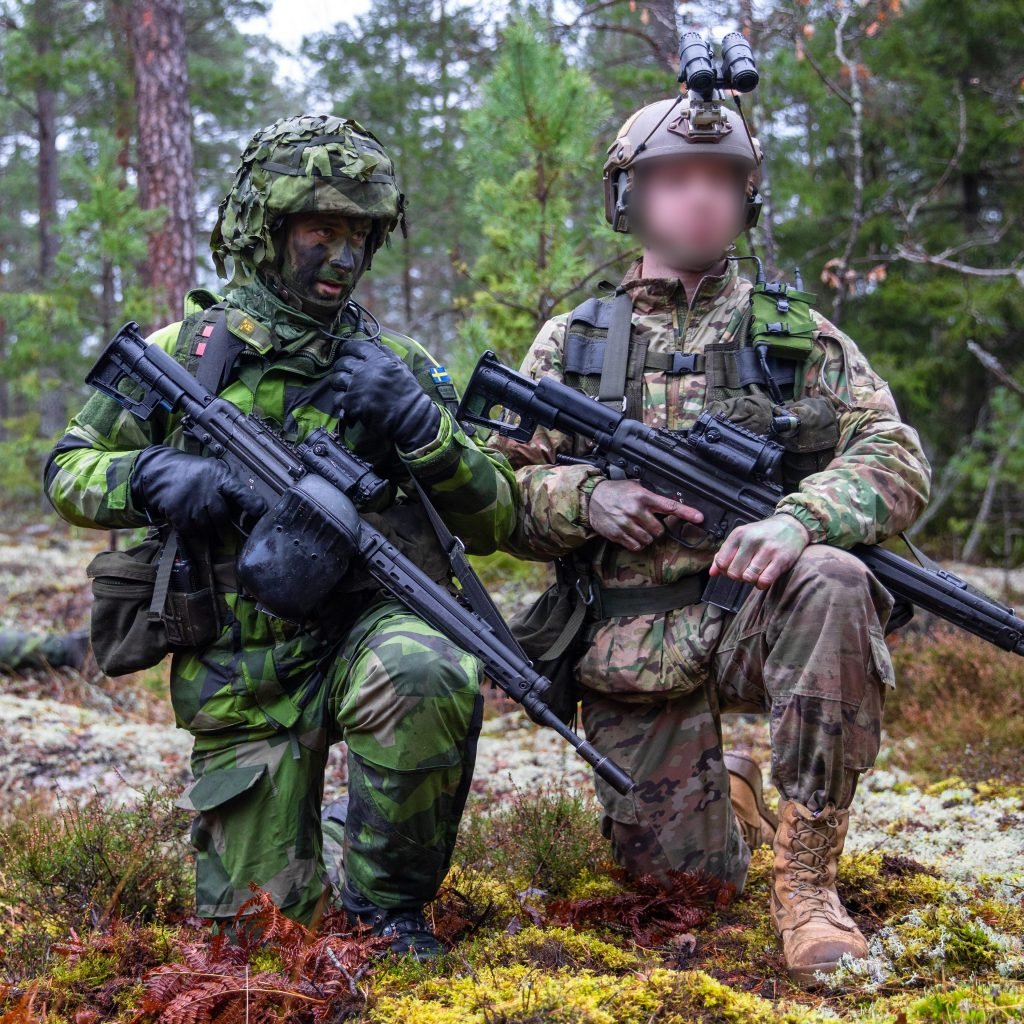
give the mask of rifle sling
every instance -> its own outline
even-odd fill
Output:
[[[463,594],[470,608],[488,624],[501,641],[529,662],[529,657],[524,653],[466,556],[463,542],[453,535],[437,511],[420,482],[410,473],[413,482],[434,532],[447,557],[452,571],[458,580]]]

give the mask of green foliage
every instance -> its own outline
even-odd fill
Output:
[[[1019,110],[1020,13],[1011,2],[988,3],[979,17],[965,0],[912,0],[908,3],[876,0],[862,4],[836,3],[778,4],[754,28],[766,38],[761,51],[762,87],[758,94],[763,110],[771,200],[767,229],[772,232],[779,267],[800,266],[808,283],[819,282],[819,306],[837,316],[893,388],[903,412],[920,431],[937,470],[972,447],[974,463],[986,448],[970,436],[995,384],[965,347],[971,338],[1002,359],[1011,371],[1020,366],[1024,293],[1014,272],[1020,268],[1020,222],[1024,206],[1024,182],[1018,169],[1024,126]],[[975,472],[956,482],[956,499],[931,522],[932,534],[942,533],[947,516],[973,518],[986,482]],[[859,123],[855,115],[856,92],[863,107]],[[837,36],[841,37],[845,63],[837,56]],[[863,151],[858,165],[855,139]],[[1019,491],[1009,495],[1019,506]]]
[[[424,0],[374,0],[364,14],[340,23],[306,41],[318,93],[326,89],[336,110],[357,119],[382,139],[394,161],[398,178],[408,200],[409,236],[395,235],[390,248],[376,255],[372,272],[360,285],[361,301],[375,308],[386,323],[414,334],[441,358],[449,358],[459,304],[468,291],[453,262],[470,257],[477,247],[477,233],[463,206],[466,185],[456,159],[466,144],[461,111],[472,106],[477,85],[491,67],[493,52],[487,29],[487,14],[478,5]]]
[[[521,888],[535,888],[554,895],[565,895],[580,878],[594,871],[607,856],[607,844],[597,827],[598,814],[594,799],[547,785],[534,791],[519,791],[504,805],[487,814],[475,813],[469,815],[462,828],[456,853],[457,863],[513,878]]]
[[[511,22],[503,37],[500,57],[491,77],[483,84],[481,104],[465,116],[467,143],[460,169],[474,184],[467,211],[477,220],[484,244],[473,267],[464,266],[474,286],[469,320],[462,326],[462,338],[474,352],[489,346],[515,363],[539,326],[554,313],[564,309],[594,275],[594,261],[605,262],[609,244],[599,218],[601,150],[593,130],[606,119],[611,108],[607,97],[584,71],[569,65],[563,52],[546,38],[538,21],[525,18]]]
[[[16,976],[34,971],[45,961],[52,943],[66,938],[72,929],[83,931],[113,918],[141,922],[160,919],[187,908],[192,898],[192,875],[186,831],[187,817],[156,791],[148,791],[135,807],[123,808],[109,805],[99,793],[85,802],[61,804],[56,814],[49,808],[27,807],[0,831],[0,901],[6,921],[0,928],[5,971]]]

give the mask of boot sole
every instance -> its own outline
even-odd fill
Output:
[[[791,979],[806,990],[820,989],[826,986],[827,982],[819,979],[815,976],[818,972],[827,976],[834,972],[838,965],[834,962],[824,962],[799,968],[788,968],[788,974]]]
[[[725,752],[723,759],[728,772],[737,776],[747,783],[755,795],[755,801],[759,815],[769,823],[774,831],[778,829],[778,816],[766,807],[763,792],[763,782],[760,768],[754,760],[746,755],[729,752]]]

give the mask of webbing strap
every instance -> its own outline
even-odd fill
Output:
[[[581,599],[575,604],[569,617],[558,636],[546,651],[534,660],[538,663],[558,660],[567,650],[578,634],[584,622],[588,607]]]
[[[662,614],[700,602],[707,582],[707,573],[698,573],[671,584],[630,587],[601,587],[594,580],[591,591],[590,618],[594,621],[631,616]]]
[[[488,623],[500,640],[526,660],[530,661],[512,634],[507,624],[480,580],[467,557],[461,540],[454,536],[437,511],[420,482],[410,473],[411,478],[436,536],[448,559],[452,571],[460,583],[464,597],[472,610]]]
[[[231,332],[227,325],[227,309],[222,303],[207,310],[192,339],[188,355],[188,368],[204,388],[215,395],[226,385],[230,372],[242,350],[246,347],[245,343]]]
[[[179,536],[177,531],[172,528],[168,534],[161,551],[157,572],[154,583],[154,589],[148,613],[148,619],[152,622],[161,621],[168,593],[173,566],[179,547]]]
[[[619,290],[613,300],[599,388],[598,399],[603,404],[621,411],[626,392],[626,382],[633,312],[632,296],[626,291]]]

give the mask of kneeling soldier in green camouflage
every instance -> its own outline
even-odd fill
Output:
[[[421,912],[446,875],[468,789],[482,712],[478,663],[395,601],[345,580],[312,623],[294,624],[269,616],[239,589],[232,570],[242,536],[233,524],[263,513],[263,502],[218,460],[201,453],[172,415],[142,423],[106,396],[95,395],[72,421],[46,467],[46,488],[55,508],[72,523],[101,528],[170,524],[191,561],[211,570],[221,627],[210,643],[174,654],[170,694],[178,726],[194,734],[193,781],[180,802],[195,812],[198,914],[227,921],[251,895],[250,882],[265,888],[285,914],[306,924],[316,920],[331,890],[327,876],[344,878],[337,899],[375,932],[392,938],[391,949],[432,956],[439,948]],[[400,499],[380,514],[378,525],[439,578],[449,576],[412,481],[413,476],[470,551],[491,552],[512,530],[514,478],[504,458],[473,443],[452,417],[456,397],[447,375],[415,341],[385,329],[349,297],[373,256],[404,217],[404,204],[389,157],[374,136],[352,120],[305,115],[280,121],[255,135],[245,150],[232,188],[221,205],[211,244],[221,276],[230,257],[234,273],[224,298],[201,290],[188,294],[185,319],[158,331],[148,340],[173,354],[212,390],[296,442],[324,426],[391,480]],[[348,813],[321,815],[325,765],[331,743],[347,744]],[[323,863],[324,831],[334,828],[330,849],[344,849],[344,865]]]
[[[753,286],[738,274],[730,243],[756,215],[758,199],[752,178],[761,155],[738,115],[693,96],[677,104],[665,99],[633,114],[610,148],[605,170],[606,214],[617,229],[635,233],[644,251],[613,297],[591,300],[542,327],[522,367],[534,379],[548,374],[653,427],[684,431],[707,408],[783,444],[786,493],[771,518],[735,529],[720,547],[695,535],[699,512],[627,479],[609,479],[583,460],[587,448],[566,434],[538,428],[530,442],[498,441],[517,471],[522,507],[510,549],[533,558],[558,558],[560,586],[571,602],[587,604],[576,669],[587,737],[631,773],[639,788],[623,797],[597,779],[606,832],[618,860],[635,876],[701,869],[743,889],[753,844],[774,843],[773,921],[793,977],[811,985],[844,955],[866,956],[867,944],[839,901],[834,881],[858,776],[873,765],[879,746],[884,695],[895,680],[884,637],[893,599],[860,561],[842,550],[860,542],[875,543],[909,526],[926,504],[930,471],[915,431],[901,422],[889,390],[850,338],[809,306],[810,295],[782,285]],[[781,795],[777,832],[765,819],[758,772],[722,753],[722,711],[756,711],[770,714],[773,780]],[[756,586],[733,613],[700,601],[710,575]],[[550,649],[567,650],[566,631]]]

